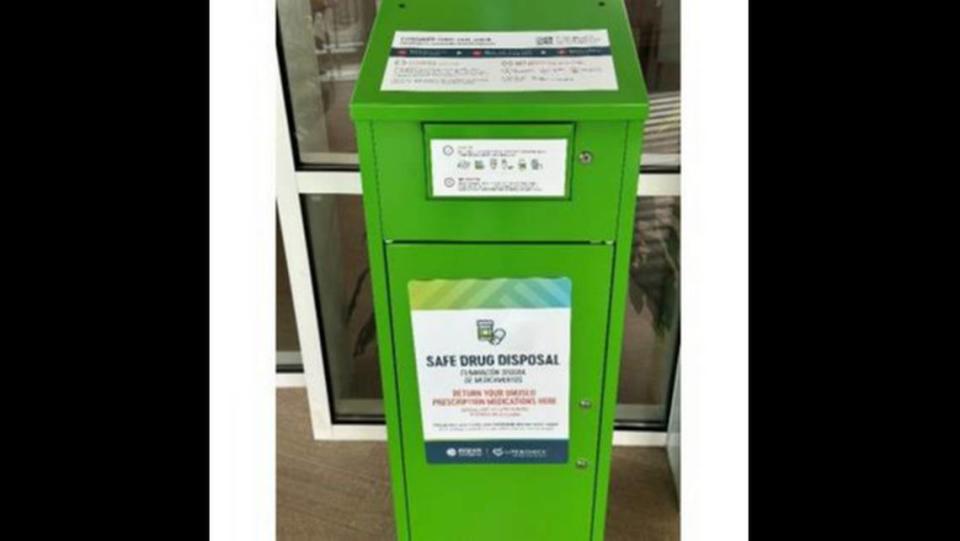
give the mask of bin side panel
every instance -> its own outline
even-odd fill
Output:
[[[364,210],[366,218],[367,245],[370,269],[370,280],[374,304],[384,409],[388,440],[388,451],[397,540],[410,540],[406,484],[403,466],[404,460],[401,432],[401,414],[397,392],[392,329],[387,281],[385,246],[381,232],[380,205],[377,177],[378,171],[374,149],[373,131],[370,122],[356,122],[356,132],[361,171]]]
[[[628,126],[625,146],[626,150],[622,173],[623,179],[618,212],[618,228],[613,267],[614,271],[609,306],[609,328],[606,347],[606,357],[604,369],[603,396],[599,444],[593,531],[592,540],[603,540],[604,536],[612,456],[613,432],[619,383],[630,258],[634,226],[634,220],[643,128],[643,122],[630,122]]]

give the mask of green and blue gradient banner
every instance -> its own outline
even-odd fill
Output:
[[[472,309],[479,308],[559,308],[570,307],[572,286],[569,278],[496,278],[498,279],[418,280],[410,281],[408,285],[411,307],[414,310]]]

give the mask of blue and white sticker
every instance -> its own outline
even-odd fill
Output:
[[[399,31],[395,32],[381,87],[382,91],[434,92],[500,92],[617,90],[618,86],[607,29],[593,30],[498,32],[441,32]]]
[[[536,463],[566,463],[568,459],[568,440],[554,439],[550,440],[488,440],[466,441],[426,441],[427,463],[453,464],[458,463],[492,463],[513,464]]]

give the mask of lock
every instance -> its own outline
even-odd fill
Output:
[[[581,151],[578,156],[580,163],[586,165],[590,164],[592,161],[592,153],[588,151]]]

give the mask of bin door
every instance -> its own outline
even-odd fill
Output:
[[[539,539],[583,541],[590,538],[613,249],[608,245],[391,244],[386,247],[404,463],[412,539],[486,540]]]

